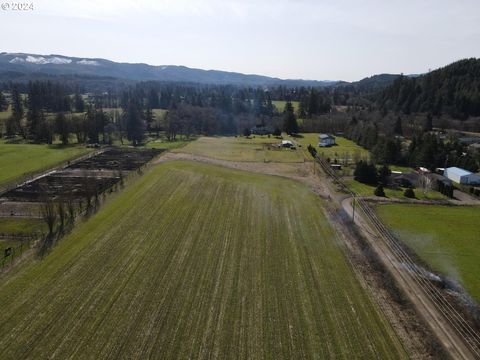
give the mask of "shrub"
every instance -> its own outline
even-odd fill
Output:
[[[384,191],[383,184],[382,186],[381,184],[377,186],[374,192],[375,195],[381,197],[385,197],[385,193]]]
[[[411,188],[407,188],[404,192],[404,196],[408,198],[415,198],[415,194],[413,189]]]
[[[361,160],[357,164],[354,172],[354,176],[355,180],[360,182],[363,183],[376,185],[378,181],[377,172],[375,165],[372,163],[368,163]]]
[[[385,184],[389,183],[388,182],[388,179],[391,174],[391,171],[388,165],[384,165],[379,169],[378,176],[379,181]]]

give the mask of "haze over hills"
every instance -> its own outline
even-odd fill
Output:
[[[328,86],[337,83],[337,81],[323,81],[292,79],[283,79],[259,75],[213,70],[205,70],[173,65],[154,66],[141,63],[134,64],[130,63],[121,63],[99,58],[82,58],[59,55],[43,55],[23,53],[9,53],[1,52],[0,57],[0,81],[24,81],[33,76],[37,77],[46,76],[67,76],[76,75],[90,77],[106,77],[131,81],[175,81],[211,84],[234,84],[258,86],[263,85],[310,86]]]

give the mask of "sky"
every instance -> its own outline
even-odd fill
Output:
[[[0,0],[1,4],[9,3],[10,9],[0,9],[0,51],[102,58],[123,62],[144,63],[155,65],[183,65],[191,67],[251,73],[290,79],[333,80],[353,81],[376,74],[385,73],[420,74],[466,57],[480,57],[480,0],[472,0],[256,0],[25,0],[21,2],[33,4],[33,10],[13,11],[13,0]]]

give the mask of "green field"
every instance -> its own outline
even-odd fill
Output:
[[[321,148],[318,147],[319,140],[318,133],[304,133],[298,138],[294,139],[301,144],[304,148],[305,152],[307,152],[307,146],[310,144],[316,148],[319,155],[323,155],[324,157],[329,158],[333,161],[335,159],[342,160],[346,156],[351,160],[356,156],[369,159],[370,155],[369,151],[358,145],[354,142],[343,137],[336,136],[336,146]]]
[[[377,211],[381,218],[397,235],[427,263],[434,269],[443,273],[459,281],[477,301],[480,301],[480,243],[478,233],[478,224],[480,213],[480,207],[458,207],[423,205],[394,204],[378,206]]]
[[[10,217],[4,217],[0,219],[0,234],[29,234],[42,231],[45,227],[43,220],[39,219],[22,218]]]
[[[4,142],[0,142],[0,187],[8,183],[15,181],[23,176],[49,168],[86,153],[91,150],[84,147],[76,146],[69,146],[65,147],[54,145],[12,144],[7,144]]]
[[[301,184],[289,180],[187,162],[173,162],[156,166],[133,183],[86,222],[79,225],[42,261],[33,261],[14,269],[0,280],[0,350],[3,359],[39,358],[139,358],[174,359],[241,358],[245,359],[406,358],[404,351],[390,327],[359,283],[322,211],[322,204],[310,190]]]
[[[11,116],[11,109],[10,107],[6,110],[8,111],[0,111],[0,125]]]
[[[361,183],[353,179],[349,179],[344,181],[345,185],[351,190],[355,192],[358,196],[374,196],[374,192],[377,186]],[[422,189],[413,189],[417,200],[445,200],[448,198],[437,191],[431,190],[426,193],[424,193]],[[396,188],[396,189],[384,187],[385,194],[387,198],[395,198],[400,199],[407,200],[408,198],[404,196],[405,189],[401,188]]]
[[[264,144],[279,144],[281,141],[273,137],[261,136],[256,136],[251,138],[239,137],[202,137],[175,151],[210,157],[225,160],[234,161],[257,162],[304,162],[304,154],[301,148],[294,150],[286,149],[270,150]]]

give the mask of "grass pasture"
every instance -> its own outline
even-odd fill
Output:
[[[343,137],[336,136],[336,146],[322,148],[318,147],[319,139],[319,133],[304,133],[298,138],[294,140],[301,144],[306,154],[311,157],[307,149],[308,145],[310,144],[316,148],[319,155],[323,155],[324,157],[329,158],[333,161],[335,158],[340,161],[344,159],[347,156],[351,161],[356,155],[359,157],[368,159],[370,156],[370,152],[362,147],[358,145],[354,142]]]
[[[0,125],[10,117],[12,113],[11,112],[11,108],[9,105],[9,108],[5,111],[0,111]]]
[[[359,196],[374,196],[374,192],[377,186],[361,183],[353,179],[344,180],[345,185],[346,185]],[[445,200],[448,198],[436,190],[431,190],[426,193],[424,193],[422,189],[416,188],[414,190],[416,199],[421,200]],[[398,199],[409,200],[404,195],[405,188],[392,188],[384,187],[385,194],[387,198],[391,198]]]
[[[283,113],[287,101],[283,100],[272,100],[272,103],[275,107],[279,113]],[[291,101],[295,113],[297,113],[299,108],[299,101]]]
[[[14,144],[8,144],[4,142],[0,142],[0,187],[17,179],[28,174],[41,171],[62,163],[68,160],[85,154],[91,150],[84,147],[74,146],[69,146],[65,147],[54,145]]]
[[[137,358],[177,359],[238,358],[246,359],[369,358],[393,359],[406,357],[395,335],[357,280],[322,212],[322,205],[314,194],[303,185],[289,180],[187,162],[171,162],[154,167],[133,183],[86,222],[79,225],[42,261],[31,262],[0,279],[0,351],[4,359],[35,358]]]
[[[45,227],[43,220],[39,219],[26,218],[6,217],[2,217],[0,220],[0,234],[29,234],[44,231]]]
[[[304,154],[301,148],[294,150],[286,149],[270,150],[264,144],[277,144],[282,141],[273,137],[261,136],[256,136],[251,138],[239,137],[201,137],[182,148],[177,150],[179,152],[192,153],[190,154],[205,156],[223,160],[234,161],[257,162],[304,162]]]
[[[432,268],[459,281],[476,300],[480,302],[480,245],[478,233],[478,221],[480,214],[480,207],[463,207],[399,204],[377,206],[377,212],[382,219],[394,232],[404,242],[422,258]]]

